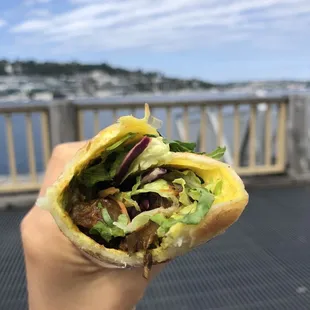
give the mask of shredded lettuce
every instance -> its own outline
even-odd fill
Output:
[[[164,197],[172,200],[175,206],[180,203],[183,205],[176,213],[172,214],[167,218],[164,214],[157,212],[150,212],[155,210],[144,212],[135,217],[130,225],[124,225],[117,223],[113,223],[118,227],[123,229],[126,233],[132,231],[136,228],[144,225],[150,220],[160,225],[160,226],[157,232],[161,238],[175,223],[182,223],[191,225],[198,224],[209,210],[214,200],[214,196],[210,191],[210,189],[202,187],[200,179],[190,169],[182,172],[178,171],[171,172],[164,177],[168,176],[168,181],[163,179],[159,179],[153,182],[145,184],[140,189],[141,180],[141,176],[138,176],[131,192],[126,193],[128,198],[140,194],[150,192],[154,192]],[[179,193],[177,198],[175,190],[171,188],[168,182],[169,181],[173,183],[181,185],[183,190]],[[212,190],[217,192],[219,186],[217,183],[213,186]]]
[[[215,150],[210,153],[202,153],[205,154],[207,156],[218,160],[222,158],[225,153],[226,149],[226,147],[217,147]]]
[[[207,153],[203,152],[199,153],[195,151],[196,147],[196,143],[192,142],[185,142],[177,140],[173,140],[163,139],[164,143],[168,144],[171,152],[186,152],[195,153],[208,156],[218,160],[222,158],[226,150],[226,147],[218,147],[213,151],[209,153]]]
[[[141,211],[139,204],[135,200],[131,198],[132,194],[132,192],[135,192],[139,187],[141,183],[141,175],[140,175],[136,177],[136,182],[133,187],[131,192],[121,192],[116,195],[116,199],[117,199],[123,202],[127,208],[130,207],[134,207],[137,211]]]
[[[167,232],[172,226],[178,223],[183,223],[189,225],[195,225],[200,223],[211,207],[214,200],[214,196],[205,188],[199,188],[195,190],[200,194],[198,202],[194,202],[193,204],[186,207],[188,212],[183,215],[184,211],[182,207],[183,212],[172,216],[174,217],[167,218],[162,214],[157,214],[149,218],[160,226],[158,232],[159,235],[163,236],[163,234]]]
[[[176,179],[178,178],[182,178],[185,180],[186,184],[189,188],[195,188],[200,187],[202,186],[202,182],[198,176],[192,171],[188,170],[183,171],[179,171],[175,170],[176,171],[172,171],[165,175],[164,178],[165,179],[171,182]]]
[[[190,188],[194,188],[201,187],[202,183],[201,181],[194,172],[190,170],[187,170],[182,172],[184,176],[183,177],[186,182],[187,186]]]
[[[176,198],[176,193],[174,189],[170,186],[168,182],[162,179],[159,179],[155,181],[144,185],[139,189],[135,190],[134,189],[132,190],[130,195],[133,196],[144,193],[152,192],[156,193],[162,197],[169,199],[173,202],[174,205],[178,205],[179,201],[177,197]]]
[[[119,216],[118,221],[111,223],[110,219],[106,219],[106,215],[102,214],[106,223],[99,222],[91,229],[90,233],[100,234],[106,241],[110,241],[112,237],[124,236],[128,233],[132,232],[146,224],[151,220],[160,226],[157,231],[158,237],[163,237],[169,230],[172,226],[178,223],[181,223],[189,225],[195,225],[199,223],[207,213],[211,207],[214,200],[214,195],[209,192],[206,188],[199,188],[195,189],[190,189],[189,194],[197,200],[181,208],[176,213],[172,213],[176,210],[175,207],[164,209],[163,208],[146,211],[138,215],[129,224],[128,217],[123,214]],[[158,180],[152,183],[154,183],[163,180]],[[177,180],[178,183],[181,180]]]
[[[108,209],[103,208],[102,211],[104,222],[100,221],[99,221],[89,230],[90,234],[100,235],[105,241],[110,242],[113,237],[124,237],[125,235],[125,230],[120,227],[125,227],[127,226],[129,221],[128,217],[124,214],[119,215],[118,220],[117,222],[113,222],[107,210]]]
[[[199,223],[207,213],[211,207],[215,196],[220,195],[222,190],[223,180],[212,180],[206,184],[191,170],[179,171],[175,170],[166,174],[161,178],[149,183],[141,185],[141,175],[137,176],[136,182],[133,186],[131,191],[118,193],[115,197],[124,203],[126,207],[134,207],[140,212],[139,204],[132,197],[144,193],[153,192],[172,201],[173,205],[167,209],[161,208],[143,212],[137,216],[130,222],[128,216],[122,213],[114,223],[107,210],[100,205],[103,220],[98,222],[90,230],[90,234],[96,234],[101,236],[105,241],[109,242],[114,237],[123,237],[127,234],[146,224],[150,220],[156,223],[160,226],[158,229],[157,234],[161,237],[165,235],[173,225],[180,223],[191,225],[195,225]],[[116,174],[118,169],[132,146],[125,142],[135,137],[136,133],[129,133],[121,139],[108,147],[101,157],[101,162],[84,170],[79,177],[80,181],[87,186],[90,187],[101,181],[112,181]],[[157,167],[168,161],[173,152],[188,152],[195,153],[196,143],[191,143],[183,142],[176,140],[168,140],[161,137],[152,137],[151,141],[146,149],[133,161],[124,180],[130,175],[146,170],[152,167]],[[219,147],[211,153],[199,153],[219,160],[224,154],[226,148]],[[181,185],[183,190],[178,193],[170,183]],[[183,206],[179,209],[175,210],[179,206],[179,203]]]
[[[127,149],[126,151],[120,151],[117,155],[116,153],[116,157],[114,161],[111,165],[111,167],[109,171],[111,177],[113,178],[116,174],[118,170],[124,159],[128,153]]]
[[[157,233],[159,237],[163,237],[168,230],[179,221],[175,220],[177,219],[170,218],[166,218],[163,214],[159,214],[159,213],[150,218],[150,220],[154,222],[159,225],[159,229],[158,227]]]
[[[182,216],[190,213],[195,212],[195,211],[197,207],[197,201],[195,201],[189,205],[184,207],[179,210],[177,214],[171,216],[174,218],[181,217],[182,217]]]
[[[211,157],[215,159],[221,159],[224,155],[226,151],[226,147],[218,147],[213,151],[210,153],[204,153],[206,152],[199,153],[195,151],[197,144],[194,142],[185,142],[177,140],[173,140],[163,139],[164,143],[168,144],[171,152],[183,152],[194,153],[202,155],[207,155],[205,156]]]
[[[211,194],[207,189],[203,188],[197,188],[196,191],[200,192],[200,197],[198,201],[196,211],[192,213],[186,214],[182,220],[180,221],[183,223],[192,225],[197,224],[199,223],[209,210],[211,207],[214,200],[214,195]]]
[[[106,224],[102,222],[98,222],[89,230],[90,234],[100,235],[105,241],[110,242],[113,237],[124,237],[125,235],[124,231],[121,229],[115,226],[111,226],[111,227]]]
[[[135,185],[132,187],[132,191],[135,192],[140,187],[141,183],[141,175],[140,175],[138,176],[137,176]]]
[[[80,182],[88,187],[92,187],[93,186],[97,183],[101,181],[109,181],[113,180],[109,172],[106,167],[103,163],[101,163],[90,167],[86,169],[80,174],[79,178]]]
[[[122,161],[125,157],[129,150],[130,145],[128,146],[123,144],[131,139],[136,136],[136,133],[129,133],[121,139],[108,147],[102,154],[100,163],[97,164],[83,170],[79,177],[80,182],[89,187],[93,187],[96,183],[106,181],[112,181],[112,180],[116,173],[118,168]]]
[[[131,165],[129,169],[127,174],[124,179],[130,175],[139,171],[144,171],[151,167],[158,166],[168,161],[172,155],[169,149],[169,145],[168,145],[163,142],[163,138],[159,137],[155,138],[152,138],[148,146],[134,161]]]
[[[200,195],[199,191],[198,191],[195,189],[190,189],[188,193],[188,194],[193,200],[198,201],[200,197]]]
[[[127,134],[122,138],[113,144],[106,148],[106,150],[107,152],[115,150],[124,143],[128,141],[130,139],[136,136],[138,134],[134,133],[129,133]]]
[[[121,214],[120,216],[119,214],[118,221],[116,222],[113,223],[117,223],[121,225],[128,225],[129,221],[128,216],[124,214]]]
[[[188,195],[187,191],[186,182],[183,178],[178,178],[173,181],[173,184],[177,184],[181,185],[183,189],[182,192],[179,193],[179,200],[182,205],[187,205],[191,204],[191,202]]]
[[[194,152],[194,151],[196,147],[196,143],[187,142],[183,142],[178,140],[173,140],[163,139],[164,143],[168,144],[170,148],[170,151],[175,152]]]
[[[88,187],[93,187],[96,183],[106,181],[112,181],[116,174],[119,167],[126,156],[130,148],[126,143],[137,135],[136,133],[129,133],[118,141],[108,147],[105,152],[101,155],[102,159],[100,163],[85,169],[80,175],[79,178],[81,182]],[[195,153],[196,144],[177,140],[168,140],[161,137],[152,137],[151,141],[147,148],[137,157],[131,165],[126,175],[123,180],[127,178],[130,175],[140,171],[144,171],[151,167],[159,166],[168,161],[172,155],[172,152],[188,152]],[[192,171],[182,172],[187,176],[182,176],[190,188],[200,186],[201,182],[197,176]],[[219,147],[211,153],[199,153],[219,160],[224,154],[226,150],[226,147]]]
[[[209,182],[209,183],[206,187],[208,190],[216,196],[220,195],[222,191],[223,184],[223,180],[218,180],[214,182],[210,181],[212,182]]]
[[[110,226],[113,224],[113,221],[108,212],[106,208],[105,208],[103,209],[102,210],[102,216],[105,223]]]
[[[119,193],[115,196],[117,200],[119,200],[123,202],[127,208],[130,207],[136,207],[134,208],[138,211],[141,211],[140,207],[136,201],[131,198],[131,192],[123,192]]]
[[[118,220],[118,222],[114,222],[113,224],[124,231],[125,233],[129,233],[134,231],[148,223],[151,217],[156,214],[160,213],[164,215],[171,216],[175,210],[175,207],[171,207],[167,209],[161,208],[155,209],[143,212],[136,216],[129,224],[127,222],[127,224]]]

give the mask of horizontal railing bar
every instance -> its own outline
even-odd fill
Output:
[[[0,193],[13,193],[31,191],[37,191],[41,188],[42,184],[43,183],[23,182],[17,182],[12,184],[2,185],[0,187]]]
[[[261,175],[262,174],[271,174],[284,172],[283,167],[280,165],[275,165],[267,166],[263,165],[261,166],[257,166],[251,167],[245,166],[247,167],[236,167],[235,170],[240,176]]]
[[[257,104],[264,103],[288,103],[288,97],[279,97],[271,98],[273,97],[259,98],[253,98],[232,99],[220,100],[214,99],[210,100],[208,99],[193,101],[195,100],[181,101],[164,101],[162,102],[158,101],[150,102],[152,101],[130,102],[117,102],[113,103],[109,102],[87,103],[75,103],[78,110],[108,109],[114,109],[139,108],[143,108],[145,103],[147,103],[153,108],[167,108],[167,106],[180,107],[198,107],[202,105],[210,106],[227,105]]]
[[[5,113],[19,113],[36,112],[44,112],[48,111],[48,106],[46,105],[29,105],[17,106],[11,105],[13,106],[0,106],[0,114]]]
[[[69,101],[73,104],[80,110],[88,110],[101,108],[106,109],[125,109],[126,107],[133,108],[143,108],[145,103],[149,103],[152,107],[165,108],[170,105],[178,107],[208,105],[208,106],[217,105],[225,105],[248,104],[271,103],[288,103],[289,99],[286,95],[279,97],[247,97],[236,99],[198,99],[196,100],[192,98],[188,99],[184,98],[168,100],[168,99],[161,101],[157,98],[152,100],[130,101],[130,99],[124,98],[115,102],[107,101],[106,102],[102,101],[94,103],[89,102]],[[30,104],[3,106],[0,105],[0,113],[15,113],[38,112],[48,111],[49,107],[49,104],[57,103],[57,101],[52,101],[49,103],[36,105]]]

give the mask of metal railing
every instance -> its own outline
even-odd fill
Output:
[[[288,102],[287,98],[281,98],[262,100],[257,98],[249,100],[232,100],[208,102],[209,101],[197,102],[176,102],[172,103],[156,102],[151,104],[152,112],[161,109],[161,114],[165,119],[165,130],[162,134],[169,138],[175,138],[172,131],[172,125],[176,122],[173,118],[174,111],[182,109],[181,116],[182,131],[179,127],[179,136],[181,140],[186,141],[190,139],[191,126],[190,121],[191,112],[198,111],[199,117],[197,121],[199,124],[199,140],[198,138],[199,151],[204,152],[213,150],[208,145],[207,135],[208,131],[207,123],[211,121],[211,111],[215,121],[212,128],[215,132],[213,139],[217,145],[224,146],[225,137],[224,122],[223,111],[227,108],[232,108],[234,121],[231,130],[233,133],[233,143],[232,147],[227,149],[233,154],[233,159],[230,163],[241,176],[278,173],[285,171],[286,163],[286,133],[287,111]],[[116,121],[119,110],[124,110],[124,106],[119,108],[115,105],[105,105],[101,106],[85,104],[78,107],[78,111],[79,139],[83,139],[88,138],[100,131],[105,125],[100,126],[100,113],[111,115],[111,120]],[[257,145],[257,106],[263,102],[267,106],[265,117],[265,123],[266,123],[264,139],[265,151],[265,162],[257,165],[256,154],[258,150]],[[249,159],[246,165],[241,165],[240,160],[240,109],[249,108],[249,125],[248,148]],[[272,127],[274,120],[277,125],[276,146],[276,160],[272,163]],[[93,113],[92,119],[93,129],[92,134],[85,134],[85,113]],[[137,110],[143,110],[144,103],[129,103],[129,109],[131,114],[135,115]],[[277,111],[275,120],[271,119],[271,111],[274,107]]]
[[[226,100],[200,100],[160,101],[155,99],[149,103],[154,115],[163,120],[164,124],[161,133],[171,139],[192,140],[197,141],[197,151],[208,152],[218,145],[227,145],[227,154],[224,160],[233,166],[241,176],[264,175],[283,173],[288,172],[287,167],[296,173],[300,162],[291,160],[291,155],[305,157],[305,155],[294,154],[294,145],[295,141],[291,141],[299,122],[292,107],[297,101],[284,97],[275,98],[258,98]],[[0,193],[35,191],[40,188],[41,178],[50,156],[50,148],[59,143],[76,140],[82,140],[90,138],[103,128],[115,122],[120,115],[132,114],[138,117],[143,117],[144,106],[145,100],[138,102],[122,102],[97,104],[84,102],[52,102],[47,105],[12,106],[0,107],[0,146],[4,149],[0,153]],[[15,151],[21,137],[14,134],[14,127],[23,125],[13,120],[15,114],[23,115],[25,124],[23,130],[27,151]],[[18,163],[28,157],[28,170],[18,169]],[[40,126],[36,123],[35,131],[33,124],[33,114],[38,114]],[[1,133],[1,117],[5,134]],[[303,171],[305,171],[305,158],[303,158]],[[34,133],[40,130],[40,138]],[[310,171],[310,161],[306,172]],[[294,128],[288,128],[287,124]],[[305,101],[303,107],[307,106]],[[5,166],[5,156],[7,162]]]
[[[4,154],[5,152],[4,148],[6,148],[8,167],[8,172],[6,175],[0,174],[0,192],[15,192],[36,190],[40,187],[42,176],[42,171],[46,168],[50,155],[49,118],[48,106],[12,106],[10,107],[0,107],[0,116],[4,121],[5,130],[2,134],[2,138],[6,137],[6,141],[2,147],[1,153]],[[24,125],[22,129],[25,134],[26,144],[26,151],[25,149],[21,155],[21,150],[16,151],[16,149],[19,145],[20,141],[16,141],[16,135],[14,135],[14,129],[16,125],[20,126],[21,122],[13,122],[13,118],[18,115],[22,116],[24,121]],[[17,168],[17,152],[18,155],[28,159],[28,172],[19,173]],[[35,114],[39,117],[41,138],[40,141],[35,141],[33,129],[33,116]],[[38,171],[37,166],[37,155],[42,156],[41,161],[44,168]],[[41,154],[36,154],[35,149],[35,143],[40,143]]]

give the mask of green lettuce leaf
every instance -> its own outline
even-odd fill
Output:
[[[118,220],[118,221],[113,223],[113,221],[110,216],[107,210],[108,209],[103,209],[102,212],[103,218],[105,222],[99,221],[89,230],[90,234],[100,235],[105,241],[110,242],[113,237],[124,237],[125,235],[125,229],[121,228],[127,226],[129,221],[128,217],[124,214],[119,215]]]
[[[210,192],[216,196],[220,195],[222,191],[223,184],[223,180],[219,179],[215,181],[211,179],[205,188],[209,190],[209,192]]]
[[[81,173],[79,177],[79,181],[88,187],[92,187],[93,186],[97,183],[101,181],[108,181],[112,180],[112,178],[109,172],[106,168],[106,166],[102,163],[96,165],[86,169]]]
[[[211,207],[214,200],[214,196],[205,188],[199,188],[194,190],[200,194],[198,202],[195,202],[185,208],[181,208],[181,212],[167,219],[163,214],[157,214],[149,218],[160,226],[158,232],[161,237],[165,233],[174,225],[178,223],[183,223],[189,225],[195,225],[200,223]],[[185,210],[189,213],[184,214]]]
[[[181,185],[183,189],[182,192],[179,193],[179,202],[183,205],[187,205],[191,204],[191,202],[188,195],[187,191],[186,182],[183,178],[178,178],[173,181],[173,184],[177,184]]]
[[[141,211],[140,207],[137,202],[133,199],[131,197],[131,192],[121,192],[117,194],[116,195],[116,199],[119,200],[124,203],[127,208],[130,207],[136,207],[134,208],[138,211]]]
[[[128,225],[129,221],[128,216],[124,214],[121,214],[120,216],[119,214],[118,221],[113,223],[113,224],[116,223],[117,223],[121,225]]]
[[[90,234],[100,235],[105,241],[109,242],[114,237],[123,237],[125,236],[125,232],[121,229],[115,226],[110,227],[105,223],[101,222],[97,222],[90,230]]]
[[[113,144],[106,148],[106,151],[109,152],[115,150],[120,146],[126,142],[130,139],[136,136],[138,134],[134,133],[129,133],[127,134],[122,138]]]
[[[196,152],[195,151],[196,147],[196,143],[192,142],[184,142],[177,140],[173,140],[163,139],[164,143],[168,144],[171,152],[187,152],[199,154],[208,156],[218,160],[222,158],[226,150],[226,147],[218,147],[213,151],[209,153],[201,152],[202,153]]]
[[[173,140],[163,139],[164,143],[168,144],[171,152],[194,152],[194,151],[196,147],[196,143],[187,142],[183,142],[178,140]]]
[[[111,167],[109,171],[110,176],[113,178],[116,174],[118,170],[124,159],[128,153],[127,149],[126,151],[120,151],[120,153],[116,154],[115,153],[116,157],[115,160],[112,162]]]
[[[133,193],[134,192],[140,187],[141,183],[141,175],[139,175],[138,177],[137,175],[136,182],[132,188]]]
[[[116,195],[116,198],[124,203],[127,208],[130,207],[136,207],[134,208],[138,211],[141,211],[139,204],[131,197],[133,192],[135,192],[139,187],[141,183],[141,175],[140,175],[136,177],[136,182],[132,188],[132,192],[126,192],[121,192]]]
[[[178,205],[179,201],[177,197],[176,198],[176,193],[166,180],[160,179],[159,179],[155,181],[144,185],[139,189],[131,191],[131,196],[133,196],[144,193],[152,192],[156,193],[162,197],[169,199],[173,202],[174,205]]]
[[[176,209],[175,207],[171,207],[166,209],[162,208],[155,209],[143,212],[139,214],[128,224],[123,223],[119,221],[112,223],[116,226],[122,229],[125,233],[129,233],[134,231],[148,223],[151,217],[156,214],[159,213],[164,214],[168,216],[171,216]]]
[[[183,223],[189,225],[199,224],[200,222],[210,209],[214,200],[214,196],[205,188],[200,188],[196,189],[191,189],[190,192],[195,193],[195,197],[199,199],[180,209],[177,213],[173,213],[176,209],[173,207],[166,209],[156,209],[144,212],[138,215],[129,223],[127,216],[123,214],[119,216],[118,221],[113,223],[112,225],[110,220],[107,220],[108,223],[99,222],[91,229],[90,233],[101,235],[106,241],[110,241],[114,237],[119,237],[131,232],[144,225],[150,220],[156,223],[160,226],[157,231],[158,237],[163,237],[169,230],[172,226],[178,223]],[[105,216],[104,219],[106,222]]]
[[[161,165],[170,159],[172,155],[169,149],[169,145],[165,144],[160,136],[156,138],[152,138],[151,141],[145,150],[134,160],[129,169],[127,175],[123,178],[125,179],[131,174],[133,174],[139,171],[144,171],[152,167],[159,166]]]
[[[194,202],[187,206],[186,206],[179,210],[177,214],[171,216],[174,218],[181,217],[182,217],[182,216],[196,211],[197,205],[197,201],[194,201]]]
[[[125,145],[123,144],[137,135],[134,133],[129,133],[123,137],[123,138],[111,145],[101,154],[101,158],[102,158],[101,162],[95,165],[85,169],[80,175],[79,178],[80,182],[88,187],[93,187],[96,183],[106,181],[111,181],[115,175],[119,166],[131,147],[131,145]]]
[[[171,182],[178,178],[182,178],[185,180],[186,184],[189,188],[195,188],[200,187],[202,186],[202,182],[198,176],[193,172],[189,170],[181,171],[174,170],[176,171],[172,171],[163,176],[164,179]]]
[[[190,188],[197,188],[202,186],[202,182],[198,176],[192,171],[188,170],[181,172],[185,175],[183,177],[186,182],[187,186]]]
[[[226,149],[226,147],[217,147],[215,150],[210,153],[203,153],[207,156],[218,160],[222,158],[225,153]]]
[[[188,193],[188,194],[193,200],[198,201],[200,199],[200,195],[199,191],[198,191],[195,189],[190,189]]]
[[[214,195],[211,194],[207,189],[203,188],[199,188],[195,190],[200,193],[200,198],[199,198],[195,212],[185,215],[181,222],[186,224],[195,225],[193,224],[198,224],[207,213],[211,207],[214,201]]]
[[[223,184],[223,180],[218,180],[220,181],[217,181],[213,190],[212,193],[216,196],[220,195],[222,191]]]
[[[202,153],[196,152],[195,151],[196,147],[196,143],[192,142],[185,142],[177,140],[173,140],[163,139],[164,143],[168,144],[171,152],[187,152],[199,154],[207,156],[218,160],[222,158],[226,150],[226,147],[218,147],[213,151],[209,153],[201,152]]]
[[[173,218],[167,218],[162,214],[157,213],[149,219],[154,222],[160,226],[158,229],[157,233],[159,237],[162,237],[171,227],[177,223],[179,221]]]
[[[110,226],[113,224],[113,221],[108,212],[106,208],[103,208],[105,209],[101,209],[103,210],[101,211],[103,219],[106,224]]]

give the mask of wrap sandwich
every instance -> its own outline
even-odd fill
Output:
[[[144,266],[144,277],[148,278],[148,273],[152,265],[168,261],[189,251],[193,248],[206,242],[223,232],[238,219],[248,202],[248,195],[240,178],[230,166],[220,161],[225,149],[220,147],[210,154],[195,152],[196,144],[166,139],[159,134],[160,121],[150,115],[149,106],[145,104],[145,117],[141,119],[130,116],[123,116],[114,124],[102,130],[79,150],[58,179],[37,202],[40,207],[49,210],[63,234],[88,257],[106,266],[123,268]]]

